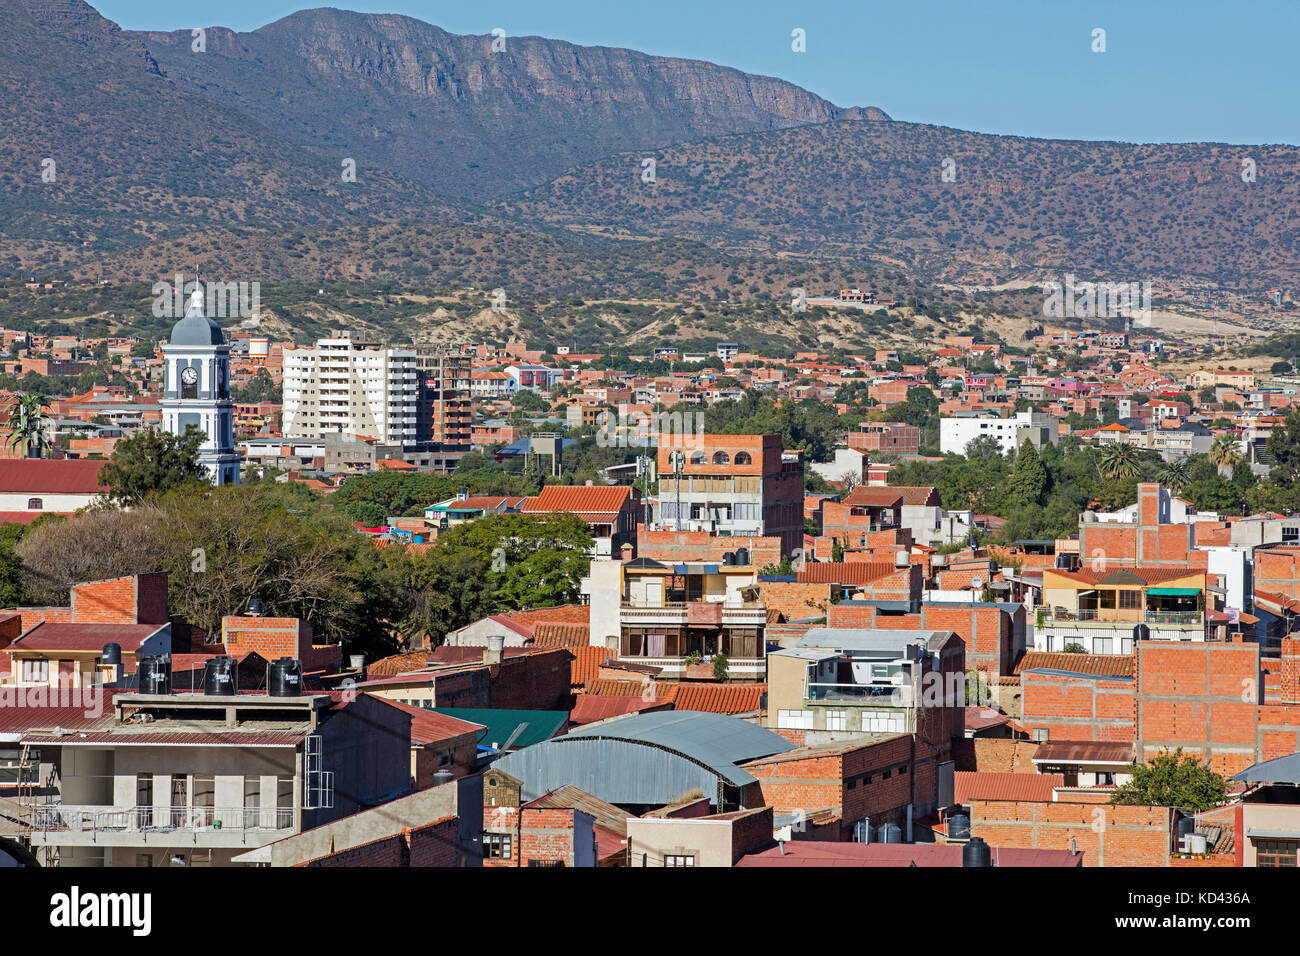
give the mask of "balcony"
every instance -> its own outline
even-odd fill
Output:
[[[829,701],[909,707],[914,705],[913,689],[907,685],[840,683],[809,683],[806,699],[810,701]]]
[[[704,626],[719,626],[723,624],[752,626],[766,624],[766,606],[759,602],[723,601],[696,601],[682,602],[664,601],[657,604],[623,602],[620,609],[620,620],[626,624],[645,623],[665,623]]]
[[[156,808],[139,806],[124,808],[88,805],[50,804],[33,807],[31,835],[33,845],[173,846],[188,845],[207,847],[257,846],[280,839],[296,831],[295,808],[217,807]]]
[[[1198,625],[1204,623],[1204,614],[1201,610],[1180,611],[1149,609],[1111,609],[1048,607],[1041,606],[1034,609],[1037,614],[1041,614],[1045,624],[1063,623],[1067,624],[1094,623],[1104,625],[1121,625],[1132,626],[1139,623],[1173,625]]]

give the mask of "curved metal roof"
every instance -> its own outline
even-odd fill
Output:
[[[796,749],[793,743],[767,729],[733,717],[695,711],[666,711],[631,715],[581,729],[508,755],[493,765],[523,781],[524,798],[534,798],[568,783],[611,803],[664,804],[696,789],[712,797],[719,781],[742,788],[756,780],[737,763]]]

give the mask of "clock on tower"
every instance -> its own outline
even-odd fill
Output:
[[[200,285],[191,295],[185,317],[174,325],[168,342],[163,348],[165,375],[163,406],[163,428],[172,434],[183,435],[193,428],[205,435],[198,457],[215,485],[238,483],[241,459],[233,444],[233,410],[228,387],[229,347],[219,326],[205,315],[204,292]]]

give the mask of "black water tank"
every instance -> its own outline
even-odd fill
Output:
[[[274,661],[269,665],[267,685],[267,694],[272,697],[292,697],[301,695],[301,676],[302,670],[301,663],[293,658],[283,657]]]
[[[1186,816],[1180,816],[1176,822],[1176,829],[1177,845],[1181,846],[1184,837],[1195,833],[1195,818]]]
[[[740,548],[735,553],[735,563],[739,566],[748,566],[750,563],[750,557],[748,549],[744,548]]]
[[[172,693],[171,678],[171,666],[170,657],[165,655],[142,658],[139,664],[139,688],[141,693],[167,695]]]
[[[959,839],[964,840],[969,839],[970,835],[970,819],[968,815],[962,814],[956,814],[949,819],[948,837],[955,840]]]
[[[878,833],[880,842],[888,844],[900,844],[903,842],[902,837],[902,831],[900,827],[894,824],[887,824],[880,827]]]
[[[990,847],[980,838],[974,837],[964,846],[962,854],[962,867],[980,867],[987,868],[992,866]]]
[[[122,663],[122,656],[121,646],[116,643],[108,643],[103,646],[102,653],[102,664],[115,666]]]
[[[433,782],[433,786],[440,786],[452,782],[455,778],[452,772],[445,770],[440,770],[434,773]]]
[[[220,656],[209,659],[204,665],[203,690],[204,694],[210,696],[219,696],[234,695],[237,691],[237,662],[234,658],[226,656]]]

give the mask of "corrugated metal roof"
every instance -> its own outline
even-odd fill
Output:
[[[569,720],[567,711],[515,710],[488,708],[436,708],[434,712],[484,726],[488,729],[480,742],[486,745],[509,746],[513,749],[522,749],[549,739],[559,732]]]
[[[1101,741],[1048,741],[1039,744],[1032,758],[1033,763],[1079,763],[1083,762],[1130,763],[1134,760],[1134,748],[1133,743]]]
[[[522,782],[524,799],[531,799],[569,783],[612,804],[663,805],[697,792],[716,802],[719,782],[742,787],[756,780],[736,763],[792,749],[795,745],[767,729],[730,717],[686,711],[668,711],[617,718],[507,755],[493,765]]]
[[[906,572],[908,568],[898,568],[891,562],[819,562],[804,564],[797,573],[797,580],[801,583],[833,583],[845,585],[862,585],[901,572]]]
[[[832,648],[844,650],[875,651],[900,653],[910,644],[927,644],[936,638],[945,637],[950,632],[917,630],[881,630],[861,628],[836,628],[818,627],[809,629],[795,646],[799,648]]]
[[[169,626],[152,624],[124,625],[46,622],[38,625],[10,644],[8,650],[24,650],[79,651],[98,652],[108,643],[118,643],[125,653],[132,653],[151,636]]]

